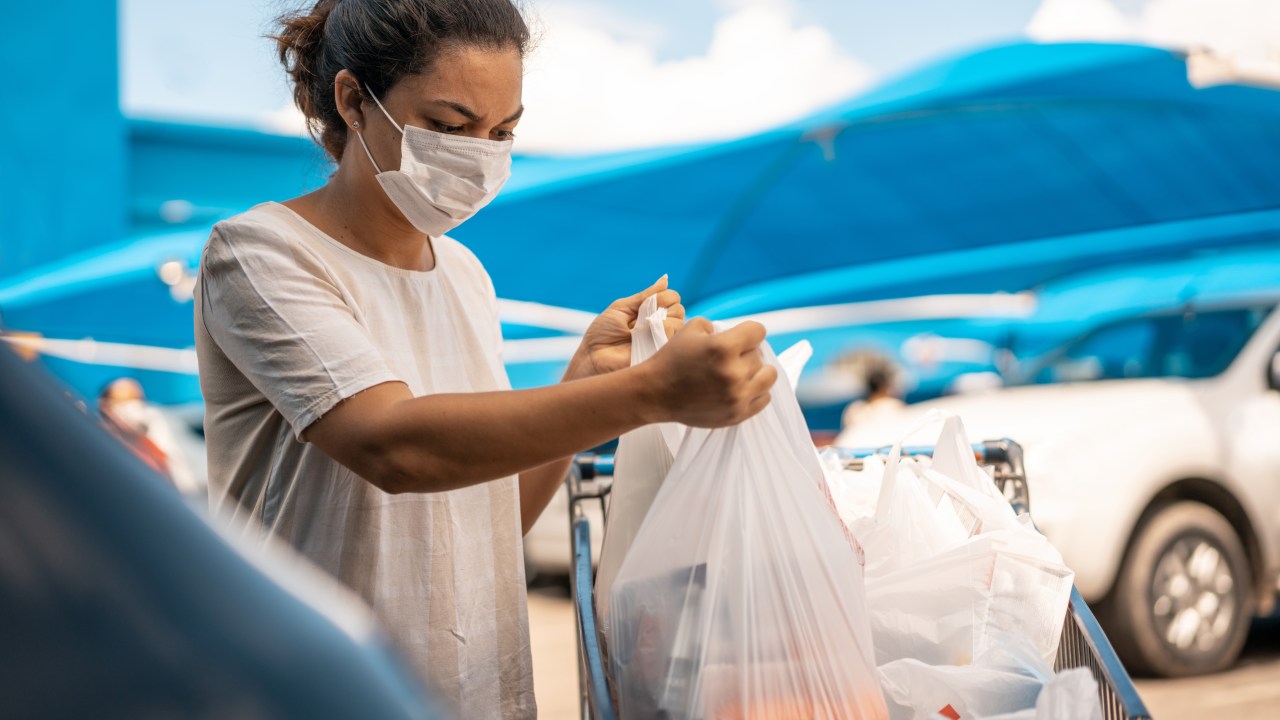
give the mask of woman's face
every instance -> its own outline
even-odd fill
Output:
[[[447,134],[502,141],[510,140],[522,114],[522,59],[515,48],[497,50],[473,46],[456,46],[442,51],[429,73],[405,76],[379,99],[396,123]],[[382,170],[397,170],[400,165],[401,134],[370,99],[361,106],[363,136]],[[348,148],[359,141],[351,138]],[[357,154],[363,159],[364,153],[357,148]]]

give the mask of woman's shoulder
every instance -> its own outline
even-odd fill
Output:
[[[274,202],[265,202],[217,223],[213,227],[211,238],[226,242],[245,243],[250,244],[263,241],[275,242],[292,240],[299,237],[301,230],[293,220],[294,214],[284,205]]]
[[[313,272],[319,268],[309,269],[304,266],[321,265],[313,252],[306,250],[305,227],[299,224],[297,216],[281,203],[268,202],[216,223],[213,227],[202,256],[202,263],[205,267],[229,264],[261,268],[284,267],[307,269]]]

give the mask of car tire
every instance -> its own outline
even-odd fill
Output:
[[[1100,609],[1111,640],[1124,663],[1132,673],[1161,677],[1197,675],[1224,670],[1236,660],[1244,644],[1253,612],[1253,580],[1244,547],[1233,527],[1221,514],[1201,502],[1181,501],[1163,508],[1142,525],[1127,553],[1112,593]]]

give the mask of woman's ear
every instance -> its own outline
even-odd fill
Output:
[[[347,68],[338,72],[335,78],[334,89],[334,98],[336,108],[350,129],[363,129],[364,122],[363,107],[365,96],[358,79]]]

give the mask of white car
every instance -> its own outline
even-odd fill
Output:
[[[1280,568],[1280,316],[1276,297],[1248,300],[1131,317],[1100,326],[1036,363],[1023,385],[910,405],[894,422],[846,429],[836,443],[848,447],[876,447],[892,442],[922,414],[936,408],[960,415],[972,441],[1010,437],[1024,446],[1032,517],[1074,570],[1080,591],[1097,609],[1117,650],[1131,670],[1167,676],[1212,672],[1232,664],[1242,648],[1252,616],[1272,611]]]

